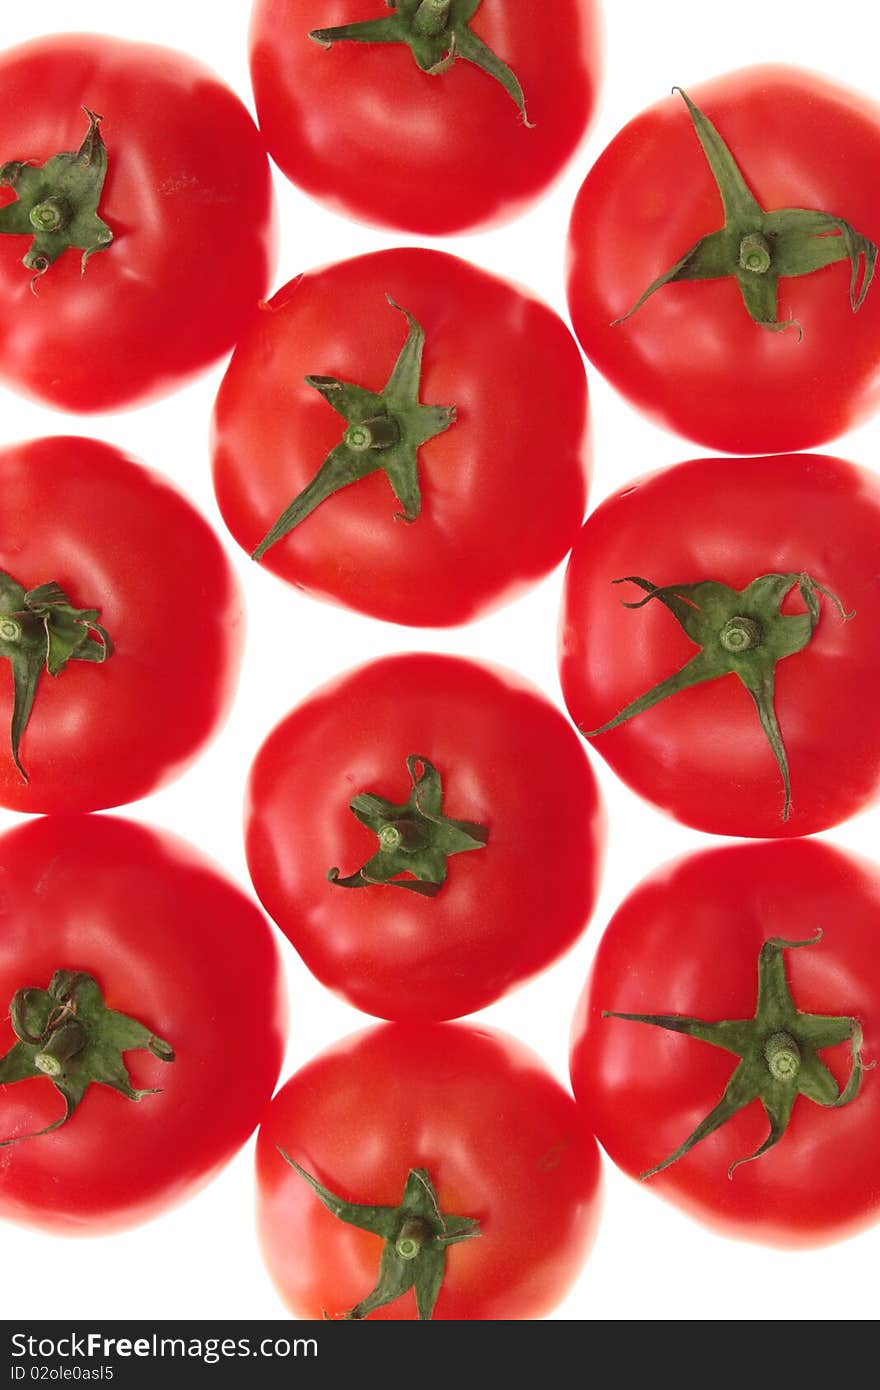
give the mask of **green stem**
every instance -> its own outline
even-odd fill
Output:
[[[770,268],[772,259],[769,244],[766,238],[760,233],[754,233],[743,236],[740,243],[739,258],[739,263],[742,268],[756,274],[765,274]]]
[[[714,125],[680,87],[675,89],[684,101],[719,194],[725,223],[720,229],[708,231],[669,268],[657,276],[616,324],[623,323],[660,289],[678,281],[706,281],[729,277],[737,281],[744,307],[756,325],[779,334],[795,322],[779,318],[778,283],[781,278],[804,276],[844,260],[850,263],[849,300],[853,312],[858,311],[872,282],[878,255],[878,245],[831,211],[790,207],[767,211],[756,201],[739,166]]]
[[[779,1032],[767,1039],[763,1050],[771,1076],[780,1081],[793,1081],[797,1076],[800,1069],[801,1051],[796,1041],[788,1032]]]
[[[383,825],[377,833],[381,848],[385,850],[405,849],[410,850],[422,849],[429,843],[429,836],[426,829],[422,823],[410,819],[400,818]]]
[[[401,1258],[408,1260],[414,1259],[420,1254],[425,1242],[432,1238],[432,1231],[423,1220],[415,1219],[404,1222],[396,1242],[396,1249]]]
[[[451,0],[423,0],[413,18],[413,30],[416,34],[426,36],[437,36],[446,28],[451,7]]]
[[[71,209],[65,200],[58,198],[50,198],[33,207],[29,214],[29,219],[32,225],[37,231],[50,232],[62,230],[69,224],[71,217]]]
[[[108,1008],[96,980],[86,972],[61,969],[54,972],[47,989],[27,986],[16,991],[9,1005],[9,1015],[17,1040],[0,1061],[0,1087],[23,1080],[42,1077],[51,1082],[64,1101],[65,1113],[40,1131],[16,1135],[0,1141],[1,1147],[46,1135],[70,1121],[89,1087],[93,1083],[111,1088],[133,1102],[155,1093],[154,1089],[138,1090],[133,1087],[122,1055],[131,1050],[146,1049],[163,1062],[174,1062],[174,1049],[137,1020]]]
[[[304,1169],[279,1145],[280,1156],[307,1184],[335,1218],[353,1227],[380,1237],[384,1242],[377,1283],[370,1293],[341,1317],[360,1320],[413,1289],[419,1320],[430,1320],[444,1279],[449,1246],[480,1236],[478,1219],[453,1215],[442,1211],[437,1192],[426,1169],[413,1169],[409,1171],[401,1201],[396,1207],[355,1203],[334,1193]]]
[[[335,866],[326,875],[332,883],[344,888],[361,888],[381,885],[398,887],[429,897],[436,897],[447,877],[449,858],[458,853],[484,848],[488,840],[488,827],[448,817],[443,810],[442,776],[428,759],[412,754],[406,761],[412,786],[407,802],[397,804],[369,792],[360,792],[349,802],[351,813],[378,838],[378,851],[354,873],[343,878]]]
[[[344,433],[343,438],[346,445],[352,450],[358,453],[370,450],[379,450],[389,448],[400,443],[401,436],[400,427],[395,418],[389,415],[378,415],[364,421],[351,424]]]
[[[58,153],[40,165],[29,159],[9,161],[0,166],[0,183],[13,188],[16,199],[0,208],[0,234],[27,235],[33,239],[23,259],[23,265],[34,273],[31,285],[69,248],[82,251],[81,263],[83,272],[90,257],[97,251],[106,249],[113,240],[113,232],[98,214],[108,163],[107,152],[100,134],[101,115],[83,107],[88,123],[87,132],[78,150]]]
[[[757,620],[746,616],[737,615],[730,619],[724,626],[719,634],[721,644],[726,650],[732,653],[743,653],[759,646],[763,639],[763,631],[761,623]]]
[[[68,1018],[53,1030],[48,1040],[34,1056],[33,1061],[38,1070],[51,1077],[59,1076],[64,1071],[64,1063],[83,1049],[87,1041],[86,1031],[76,1019]]]
[[[714,1022],[684,1015],[628,1014],[603,1010],[603,1017],[651,1025],[685,1035],[701,1043],[711,1044],[740,1059],[719,1101],[672,1154],[640,1175],[648,1179],[684,1157],[694,1146],[726,1124],[738,1112],[759,1099],[769,1122],[768,1136],[754,1152],[729,1164],[729,1178],[740,1164],[760,1158],[783,1139],[798,1095],[820,1106],[837,1109],[855,1102],[867,1064],[862,1059],[862,1029],[855,1017],[814,1015],[799,1011],[791,995],[785,964],[785,951],[817,945],[822,935],[819,930],[813,938],[798,941],[774,937],[765,940],[759,951],[756,1007],[752,1017]],[[820,1057],[819,1051],[847,1042],[850,1047],[850,1076],[842,1088]],[[719,962],[719,972],[724,970],[723,957]]]
[[[438,78],[460,60],[474,64],[501,86],[518,108],[525,126],[529,128],[523,91],[516,76],[503,60],[470,27],[481,0],[410,0],[386,0],[385,13],[375,18],[310,31],[309,38],[327,50],[340,41],[365,44],[402,44],[409,48],[416,63],[422,72]],[[375,0],[376,8],[380,9],[380,0]]]
[[[340,442],[326,457],[315,475],[282,513],[251,554],[257,562],[334,493],[380,470],[384,471],[408,523],[416,520],[422,507],[418,475],[418,451],[421,446],[450,427],[456,417],[454,406],[424,406],[419,401],[424,332],[412,315],[387,296],[389,304],[403,314],[408,324],[407,337],[381,393],[324,375],[309,375],[305,379],[346,422],[347,427]]]
[[[28,591],[4,571],[0,570],[0,659],[6,659],[12,668],[13,706],[10,734],[12,758],[22,779],[28,781],[20,756],[20,745],[29,721],[39,684],[44,674],[55,677],[61,674],[72,659],[101,665],[113,653],[109,633],[98,623],[99,609],[77,609],[56,583],[42,584]]]
[[[680,585],[656,585],[641,576],[632,575],[612,582],[635,584],[645,596],[622,606],[635,610],[653,600],[666,607],[699,650],[686,664],[627,705],[598,728],[580,730],[589,739],[605,733],[686,689],[735,673],[752,697],[762,729],[778,767],[783,785],[782,820],[788,820],[791,803],[790,777],[784,740],[775,710],[774,679],[776,664],[808,647],[820,618],[820,594],[830,598],[845,622],[855,615],[846,613],[838,597],[807,573],[796,572],[763,574],[739,592],[719,582],[707,579]],[[784,613],[781,606],[795,586],[804,604],[804,612]]]

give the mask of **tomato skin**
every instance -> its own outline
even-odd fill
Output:
[[[318,392],[303,381],[307,374],[332,375],[379,392],[385,384],[405,339],[404,319],[387,303],[386,294],[415,315],[425,332],[421,402],[457,406],[457,422],[417,451],[423,511],[411,526],[394,519],[400,507],[382,470],[335,493],[263,557],[263,566],[313,595],[392,622],[423,626],[461,624],[514,597],[565,557],[583,517],[590,466],[586,382],[577,346],[557,314],[526,292],[450,255],[430,250],[396,249],[355,258],[300,275],[258,311],[233,357],[217,398],[214,419],[214,480],[221,512],[237,541],[250,553],[340,440],[345,425]]]
[[[305,700],[271,732],[253,764],[247,790],[246,847],[252,879],[262,903],[321,981],[367,1012],[394,1019],[439,1020],[479,1010],[556,959],[577,939],[593,911],[604,855],[604,814],[596,782],[575,732],[534,686],[512,672],[449,656],[397,655],[344,672]],[[338,865],[343,875],[357,870],[377,849],[377,838],[348,809],[353,794],[368,792],[402,803],[409,791],[405,760],[414,753],[430,759],[442,774],[444,815],[489,827],[487,846],[448,858],[448,879],[434,899],[387,885],[347,889],[326,881],[327,869]]]
[[[804,570],[838,595],[853,619],[844,622],[829,598],[822,598],[820,622],[807,648],[777,663],[775,705],[791,768],[792,806],[789,821],[782,821],[782,780],[748,693],[734,674],[683,691],[590,742],[629,786],[680,821],[710,833],[770,837],[810,834],[852,816],[876,796],[880,785],[880,644],[876,555],[880,546],[880,487],[874,474],[839,459],[814,454],[742,459],[698,459],[637,479],[605,501],[589,518],[572,553],[565,581],[560,637],[560,675],[569,713],[581,729],[598,728],[628,703],[687,662],[698,650],[658,602],[630,611],[620,606],[639,592],[611,581],[638,574],[659,585],[714,579],[740,590],[761,574]],[[797,593],[782,611],[804,611]]]
[[[232,348],[246,315],[268,290],[275,259],[274,203],[268,163],[258,134],[243,104],[209,69],[187,55],[163,48],[88,33],[45,36],[0,54],[0,160],[27,159],[41,163],[60,152],[77,149],[85,133],[84,105],[104,115],[100,130],[108,150],[108,170],[99,212],[115,233],[111,247],[93,256],[82,276],[79,251],[66,250],[30,293],[31,274],[20,263],[29,243],[23,236],[0,235],[0,294],[4,307],[0,337],[0,376],[8,385],[52,406],[74,412],[116,410],[167,394]],[[13,201],[11,190],[1,189],[2,203]]]
[[[672,1152],[718,1101],[736,1062],[733,1057],[686,1036],[627,1021],[601,1018],[601,1010],[674,1013],[709,1019],[751,1018],[755,1007],[757,957],[762,942],[773,936],[802,941],[822,928],[821,942],[785,953],[785,967],[795,1005],[804,1012],[856,1017],[864,1028],[864,1057],[874,1059],[880,1042],[880,959],[875,948],[880,921],[880,874],[876,865],[821,842],[804,840],[723,847],[684,857],[663,866],[628,895],[604,933],[573,1026],[571,1068],[574,1091],[608,1156],[633,1177]],[[866,1070],[857,1099],[841,1109],[825,1109],[799,1096],[788,1128],[776,1148],[727,1177],[728,1163],[754,1151],[767,1135],[767,1124],[759,1101],[752,1104],[667,1169],[645,1181],[652,1190],[725,1235],[781,1246],[818,1245],[848,1237],[880,1217],[880,1077]],[[820,1054],[841,1084],[849,1069],[849,1047],[843,1044]]]
[[[14,690],[10,662],[0,661],[0,804],[19,811],[80,812],[119,804],[140,798],[181,774],[223,723],[235,692],[244,638],[243,601],[235,575],[214,533],[188,500],[169,480],[102,442],[75,437],[34,440],[0,450],[0,566],[28,588],[55,580],[80,607],[95,607],[114,644],[113,653],[102,666],[73,660],[56,678],[43,673],[20,748],[29,781],[24,783],[13,762],[9,744]]]
[[[876,283],[856,315],[849,306],[849,263],[839,263],[814,274],[779,281],[779,318],[796,318],[804,332],[771,333],[751,321],[734,279],[675,283],[658,290],[627,322],[614,325],[659,274],[672,266],[702,236],[722,226],[721,201],[682,99],[674,94],[639,115],[623,129],[591,169],[575,203],[569,234],[568,295],[574,329],[588,357],[628,400],[659,423],[707,447],[738,453],[797,450],[818,445],[854,427],[880,404],[880,296]],[[874,241],[880,241],[880,199],[876,171],[880,157],[880,108],[866,97],[804,70],[773,66],[742,69],[687,90],[726,141],[754,195],[765,209],[808,208],[838,215]]]
[[[486,228],[518,216],[551,185],[580,145],[593,116],[601,65],[600,25],[596,0],[558,0],[550,8],[540,0],[482,0],[471,29],[514,70],[524,90],[531,129],[526,128],[512,100],[495,80],[464,60],[438,78],[421,73],[406,46],[339,43],[328,53],[307,38],[309,30],[380,17],[384,9],[378,0],[256,0],[250,25],[250,66],[260,126],[270,152],[288,178],[335,211],[372,224],[433,236]]]
[[[116,818],[82,816],[33,820],[0,836],[0,925],[0,1045],[4,1054],[15,1040],[5,1009],[17,988],[34,985],[45,988],[57,968],[83,969],[95,975],[108,1006],[136,1018],[173,1045],[177,1060],[165,1065],[144,1050],[124,1054],[135,1087],[163,1088],[135,1104],[105,1086],[92,1085],[70,1120],[56,1132],[1,1148],[0,1215],[59,1234],[99,1234],[142,1222],[195,1193],[232,1157],[256,1125],[278,1078],[286,1035],[286,1003],[277,951],[268,925],[254,904],[199,851],[165,832]],[[2,1087],[2,1136],[33,1133],[63,1113],[63,1103],[52,1085],[41,1077]]]
[[[409,1168],[426,1167],[437,1190],[442,1211],[479,1218],[482,1235],[450,1249],[434,1319],[536,1319],[548,1314],[572,1284],[593,1243],[600,1210],[601,1178],[598,1150],[574,1103],[533,1052],[505,1033],[456,1025],[408,1026],[388,1023],[346,1037],[299,1070],[276,1095],[263,1122],[257,1143],[258,1231],[268,1269],[286,1304],[297,1317],[316,1318],[352,1307],[375,1283],[382,1243],[378,1237],[346,1226],[328,1213],[297,1173],[282,1160],[276,1144],[338,1194],[360,1202],[398,1204]],[[395,1320],[415,1319],[415,1301],[411,1292],[370,1316]]]

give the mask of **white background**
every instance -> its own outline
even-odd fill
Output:
[[[513,606],[468,628],[444,632],[394,628],[310,601],[250,563],[225,534],[208,476],[208,420],[223,368],[218,367],[189,389],[147,409],[114,416],[68,417],[26,403],[0,388],[1,443],[45,434],[83,433],[109,440],[173,474],[218,528],[244,582],[249,610],[249,640],[239,697],[226,730],[184,779],[160,794],[123,811],[191,837],[248,885],[241,835],[241,794],[249,763],[263,736],[302,695],[337,671],[341,652],[349,664],[387,652],[429,648],[496,660],[520,668],[559,701],[554,648],[561,570]],[[569,207],[588,167],[626,119],[679,83],[686,87],[733,67],[760,61],[787,61],[813,67],[868,92],[875,89],[879,23],[875,0],[853,0],[835,17],[823,0],[734,8],[691,0],[606,0],[606,76],[598,117],[587,144],[554,194],[523,219],[500,231],[436,243],[531,285],[564,314],[563,249]],[[210,1187],[185,1206],[121,1236],[67,1243],[7,1224],[2,1230],[0,1305],[4,1318],[194,1318],[269,1318],[285,1313],[261,1263],[253,1229],[252,1142]],[[604,1221],[592,1258],[557,1316],[572,1319],[718,1319],[876,1316],[880,1229],[819,1252],[785,1254],[714,1237],[608,1165]],[[566,1079],[567,1025],[598,937],[615,906],[634,883],[663,859],[713,842],[675,825],[630,794],[594,759],[610,813],[610,849],[603,893],[593,924],[581,942],[557,968],[479,1016],[523,1037]],[[47,32],[77,29],[113,33],[183,48],[207,62],[251,105],[245,49],[250,0],[187,4],[172,0],[129,6],[114,0],[41,0],[40,6],[2,6],[0,47]],[[597,461],[591,506],[630,476],[704,452],[641,421],[590,371]],[[325,212],[276,175],[283,237],[277,287],[308,266],[408,240],[361,227]],[[335,1038],[368,1022],[321,988],[282,938],[289,983],[292,1024],[284,1077]],[[850,435],[833,450],[869,467],[877,463],[880,422]],[[870,853],[877,843],[877,809],[833,832],[835,842]],[[63,1302],[46,1302],[47,1293],[64,1288]],[[281,626],[289,636],[280,650],[275,635]],[[16,818],[0,811],[0,828]],[[76,1275],[57,1280],[59,1266]]]

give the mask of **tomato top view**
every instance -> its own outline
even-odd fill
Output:
[[[270,172],[258,133],[242,103],[210,70],[186,54],[96,34],[45,36],[0,53],[0,380],[59,409],[80,412],[114,410],[167,393],[231,349],[246,314],[268,289],[274,262],[274,216]]]
[[[880,1219],[880,1078],[874,1069],[880,1037],[880,869],[816,840],[717,848],[666,864],[627,897],[604,933],[573,1028],[572,1079],[576,1096],[612,1160],[647,1186],[726,1235],[782,1246],[817,1245],[841,1239]]]
[[[741,453],[800,449],[823,443],[857,424],[880,404],[880,291],[872,282],[880,233],[880,106],[815,74],[785,67],[746,68],[675,93],[631,120],[596,161],[576,201],[569,234],[568,294],[574,329],[590,359],[631,402],[666,426],[709,447]]]
[[[601,1202],[598,1150],[574,1103],[534,1053],[504,1033],[455,1025],[416,1027],[381,1025],[343,1039],[297,1072],[274,1098],[261,1128],[257,1146],[258,1224],[264,1255],[282,1297],[295,1316],[412,1320],[536,1319],[549,1313],[574,1281],[594,1239]]]
[[[163,832],[109,817],[54,817],[29,822],[0,836],[0,872],[3,884],[0,941],[0,1052],[0,1147],[3,1169],[0,1215],[62,1234],[97,1234],[141,1222],[194,1193],[243,1145],[272,1093],[283,1057],[287,1013],[277,952],[265,918],[242,892],[194,848]]]
[[[503,222],[520,214],[549,187],[578,148],[593,115],[601,62],[597,0],[515,0],[292,0],[256,0],[251,22],[250,63],[259,123],[271,155],[294,183],[335,210],[363,221],[423,234],[445,235]]]
[[[244,637],[243,601],[233,571],[214,533],[186,497],[164,478],[106,444],[82,437],[41,439],[0,449],[0,790],[0,804],[22,811],[68,812],[99,809],[140,798],[181,774],[223,723],[235,691]]]
[[[880,548],[880,485],[875,474],[830,456],[786,455],[764,458],[695,460],[636,480],[606,500],[589,518],[573,551],[566,576],[560,634],[561,681],[568,709],[581,731],[627,784],[680,821],[711,833],[769,837],[815,833],[851,816],[876,796],[880,782],[880,623],[877,558]]]
[[[415,1020],[452,1018],[483,1007],[557,958],[582,932],[593,910],[604,854],[604,817],[597,787],[576,733],[534,686],[512,672],[453,657],[426,654],[394,656],[348,671],[307,698],[267,738],[256,758],[248,784],[246,837],[249,868],[261,901],[319,979],[358,1007],[383,1017]]]
[[[258,310],[233,357],[217,398],[214,420],[214,477],[220,509],[235,538],[264,566],[307,592],[389,621],[424,626],[460,624],[516,596],[565,557],[583,517],[589,464],[586,378],[575,342],[558,315],[529,293],[458,258],[432,250],[393,249],[318,268],[296,278]]]

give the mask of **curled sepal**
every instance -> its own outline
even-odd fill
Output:
[[[449,856],[486,847],[489,833],[487,827],[445,816],[442,807],[442,783],[440,773],[430,761],[419,755],[407,757],[406,766],[413,786],[406,803],[396,804],[369,793],[357,794],[350,803],[350,809],[357,819],[377,836],[380,848],[359,870],[345,878],[340,877],[338,868],[331,868],[326,875],[330,881],[345,888],[359,888],[374,885],[396,886],[430,897],[436,896],[447,877]]]
[[[349,1320],[366,1319],[371,1312],[396,1300],[413,1288],[419,1319],[430,1320],[445,1276],[447,1248],[451,1245],[481,1235],[477,1219],[449,1215],[441,1212],[437,1194],[428,1171],[420,1168],[409,1171],[401,1201],[397,1207],[363,1205],[347,1201],[331,1192],[304,1169],[281,1147],[277,1146],[282,1158],[301,1176],[332,1215],[347,1224],[379,1236],[384,1242],[377,1283],[373,1290],[353,1308],[339,1316]]]
[[[20,758],[20,744],[31,714],[40,678],[44,670],[53,677],[61,674],[71,660],[102,664],[112,654],[113,646],[108,631],[98,623],[99,609],[77,609],[57,583],[47,583],[28,591],[0,569],[0,657],[6,658],[12,667],[14,695],[11,728],[11,749],[15,765],[24,782],[28,779]]]
[[[429,440],[448,429],[456,417],[456,406],[426,406],[418,403],[425,333],[412,314],[386,295],[389,304],[405,316],[409,332],[386,385],[379,393],[328,376],[310,375],[304,378],[343,419],[347,426],[341,443],[332,450],[312,479],[283,512],[251,556],[257,561],[334,493],[375,472],[384,470],[402,510],[396,518],[408,523],[416,521],[422,508],[418,472],[418,449]]]
[[[627,321],[658,289],[678,281],[735,278],[746,309],[755,323],[777,333],[793,326],[802,338],[801,326],[793,319],[778,319],[778,283],[781,278],[802,276],[847,259],[851,265],[849,296],[853,313],[861,307],[873,279],[878,252],[877,244],[834,213],[796,208],[765,211],[754,198],[732,154],[713,125],[681,88],[674,88],[684,100],[723,204],[724,227],[699,239],[674,265],[657,276],[616,324]]]
[[[449,70],[458,58],[475,65],[499,83],[518,108],[525,125],[532,128],[527,117],[524,94],[518,78],[497,54],[474,33],[470,26],[481,0],[386,0],[386,7],[394,13],[374,19],[310,31],[309,38],[327,50],[336,42],[406,44],[419,68],[431,76],[438,76]]]
[[[696,1144],[717,1130],[754,1099],[761,1099],[769,1124],[768,1136],[756,1151],[729,1164],[729,1179],[740,1165],[761,1158],[783,1139],[798,1094],[826,1108],[841,1108],[857,1099],[866,1064],[862,1057],[862,1029],[856,1018],[814,1015],[799,1012],[793,1000],[785,969],[784,951],[815,945],[823,938],[820,930],[812,938],[795,941],[772,937],[764,942],[759,952],[756,1011],[751,1019],[713,1022],[677,1015],[646,1015],[603,1011],[603,1017],[642,1023],[681,1033],[724,1050],[740,1058],[718,1103],[672,1154],[639,1176],[646,1180],[685,1156]],[[842,1089],[818,1055],[819,1050],[846,1042],[851,1046],[850,1076]]]
[[[611,582],[634,584],[644,591],[644,597],[634,602],[623,602],[624,607],[635,610],[655,599],[667,608],[699,651],[685,666],[627,705],[606,723],[592,730],[580,730],[587,737],[596,737],[641,714],[684,689],[734,673],[752,697],[760,723],[781,774],[784,792],[782,820],[790,818],[791,790],[787,753],[775,710],[774,679],[777,662],[807,647],[819,622],[822,596],[829,599],[846,622],[856,615],[846,612],[839,597],[807,573],[790,572],[761,575],[740,592],[714,580],[660,587],[639,576],[629,576]],[[781,608],[789,592],[796,587],[806,609],[803,613],[783,614]]]
[[[10,1004],[9,1016],[18,1040],[0,1062],[0,1085],[43,1076],[50,1080],[64,1100],[64,1114],[41,1131],[0,1140],[0,1147],[49,1133],[68,1123],[91,1083],[108,1086],[133,1102],[156,1092],[156,1088],[134,1090],[122,1054],[132,1050],[148,1050],[162,1062],[174,1062],[173,1048],[137,1020],[107,1008],[96,980],[86,972],[61,970],[55,972],[47,989],[28,986],[17,991]]]
[[[89,124],[86,134],[77,152],[61,152],[39,166],[28,161],[12,160],[0,166],[0,184],[12,188],[17,200],[0,209],[0,233],[31,236],[31,244],[23,259],[24,266],[34,272],[31,286],[69,248],[82,250],[82,273],[93,253],[108,248],[113,239],[113,232],[97,213],[108,166],[107,153],[99,128],[102,116],[83,106]]]

